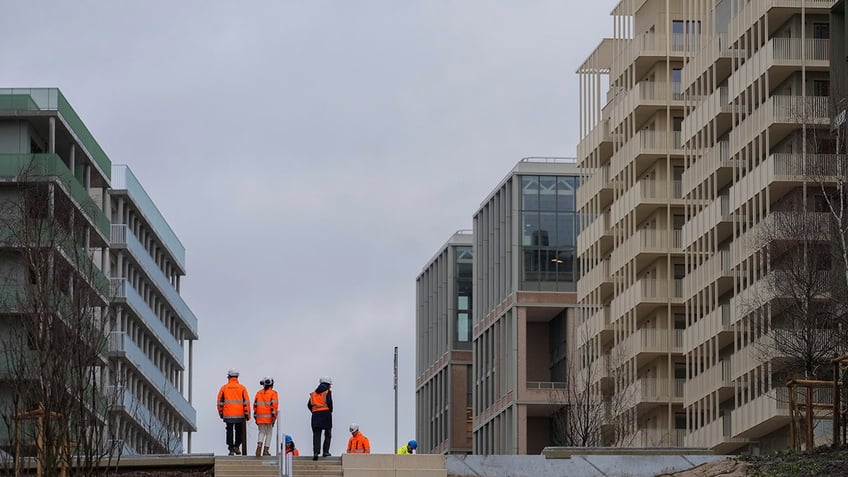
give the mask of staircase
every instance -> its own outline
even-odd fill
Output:
[[[214,477],[278,477],[278,457],[230,456],[215,456]],[[294,457],[292,474],[296,477],[306,476],[319,477],[332,477],[343,476],[343,472],[340,457],[321,458],[317,461],[313,461],[311,456],[307,457]]]

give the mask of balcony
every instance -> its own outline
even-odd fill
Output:
[[[637,224],[649,216],[652,212],[661,207],[667,207],[671,205],[683,205],[681,194],[681,181],[665,181],[644,179],[638,181],[610,206],[610,226],[616,225],[631,212],[636,216],[634,218]]]
[[[727,454],[732,453],[749,442],[749,439],[732,437],[732,431],[731,416],[729,413],[717,419],[716,419],[702,427],[694,430],[686,434],[684,441],[685,447],[695,447],[712,449],[717,454]]]
[[[618,176],[631,161],[635,165],[637,177],[659,158],[664,157],[669,154],[682,157],[683,153],[682,146],[682,137],[680,131],[667,132],[647,129],[639,131],[626,141],[624,145],[612,155],[610,167],[610,177],[614,178]]]
[[[710,232],[715,231],[714,241],[719,243],[730,237],[733,231],[732,226],[734,217],[731,213],[729,195],[721,195],[702,209],[693,217],[683,225],[682,232],[682,247],[687,250],[694,245],[696,241]]]
[[[138,321],[146,330],[168,353],[181,370],[184,369],[184,351],[180,344],[132,285],[130,281],[124,278],[112,278],[111,282],[115,300],[124,301],[139,319]]]
[[[592,153],[597,153],[598,162],[597,166],[602,166],[608,162],[613,152],[613,142],[616,136],[610,133],[609,120],[602,120],[578,143],[578,166],[582,168],[596,167],[596,165],[588,161],[589,157],[594,157]]]
[[[635,359],[637,368],[642,366],[659,357],[671,354],[682,354],[683,350],[683,330],[655,328],[649,329],[642,328],[623,340],[617,347],[624,356],[626,360]],[[680,397],[684,396],[680,391]]]
[[[684,303],[683,299],[682,280],[678,279],[671,280],[667,279],[641,278],[613,299],[610,305],[611,311],[611,320],[613,324],[626,313],[634,308],[639,312],[654,310],[657,306],[663,306],[669,304],[680,305]]]
[[[651,447],[670,447],[674,448],[683,446],[686,429],[665,429],[649,428],[647,429],[641,429],[637,431],[631,444],[632,446]]]
[[[123,224],[112,225],[112,246],[125,246],[136,262],[145,272],[147,276],[159,291],[162,296],[182,322],[191,339],[197,339],[197,319],[188,306],[143,246],[127,226]]]
[[[720,296],[732,289],[733,285],[733,280],[736,274],[733,268],[733,262],[730,250],[722,250],[714,253],[684,278],[684,295],[687,300],[692,298],[699,292],[711,286],[711,296]]]
[[[124,165],[115,165],[112,180],[113,195],[117,191],[125,190],[137,210],[150,227],[150,231],[155,234],[181,270],[185,271],[185,248],[162,215],[158,208],[129,168]]]
[[[806,123],[809,126],[830,126],[830,121],[828,107],[829,96],[802,96],[776,95],[770,97],[760,105],[729,133],[729,153],[732,157],[768,129],[770,133],[770,145],[776,144]]]
[[[829,15],[831,7],[835,4],[835,0],[759,0],[751,2],[746,2],[740,10],[732,15],[728,28],[729,40],[733,43],[747,32],[757,20],[764,16],[768,16],[767,25],[781,25],[792,15],[801,13],[801,7],[805,8],[807,15]]]
[[[137,427],[141,429],[160,445],[170,453],[178,453],[182,450],[181,433],[170,430],[128,389],[123,386],[110,386],[117,398],[117,404],[114,411],[122,411],[135,421]]]
[[[703,101],[697,105],[693,112],[686,117],[682,124],[682,141],[685,143],[695,136],[696,133],[705,129],[707,125],[715,120],[716,129],[714,133],[716,137],[720,137],[731,128],[731,117],[734,109],[734,105],[730,103],[727,86],[721,86]]]
[[[619,95],[608,108],[610,112],[610,127],[615,130],[622,124],[624,120],[631,116],[636,124],[642,124],[659,110],[669,107],[682,109],[684,105],[680,87],[680,83],[673,83],[650,81],[641,81],[623,95]]]
[[[583,323],[583,330],[580,332],[585,333],[586,338],[593,338],[597,337],[602,345],[612,342],[614,329],[611,324],[610,317],[610,311],[609,307],[598,307],[594,313]]]
[[[90,196],[88,192],[72,173],[57,154],[0,154],[0,177],[15,180],[37,181],[42,179],[55,180],[59,187],[67,196],[87,220],[99,236],[103,245],[108,244],[110,221],[106,215]],[[0,94],[0,104],[3,98]]]
[[[610,273],[610,265],[608,260],[603,260],[597,265],[579,279],[577,285],[577,291],[578,301],[582,301],[593,291],[598,290],[600,296],[598,298],[602,304],[613,291],[613,287],[615,280]]]
[[[700,345],[715,337],[718,337],[717,347],[720,349],[732,342],[733,336],[733,328],[731,322],[731,307],[729,303],[723,303],[713,309],[700,319],[686,328],[684,335],[685,352],[690,352]]]
[[[196,431],[196,411],[188,402],[171,382],[150,360],[125,332],[110,332],[109,341],[109,351],[111,356],[123,358],[147,381],[149,388],[158,392],[162,400],[170,406],[182,419],[186,427],[192,431]]]
[[[756,194],[768,188],[770,200],[773,202],[790,191],[801,186],[804,181],[811,183],[815,186],[823,185],[828,186],[837,184],[839,180],[838,171],[840,167],[845,167],[845,155],[815,154],[773,154],[743,177],[730,188],[731,207],[735,210],[753,198]]]
[[[615,54],[610,73],[611,80],[615,80],[632,65],[635,69],[634,76],[638,78],[644,76],[658,61],[666,61],[667,57],[672,61],[681,60],[688,51],[697,51],[699,39],[698,35],[674,34],[669,35],[652,32],[645,32],[625,43],[623,48]]]
[[[577,247],[578,255],[582,256],[588,251],[590,246],[596,244],[599,246],[597,251],[600,256],[604,256],[612,247],[615,234],[611,228],[609,211],[599,215],[579,233],[577,240]]]
[[[734,52],[726,33],[721,33],[707,37],[707,41],[700,42],[702,47],[683,68],[681,76],[681,85],[684,90],[689,89],[696,80],[710,69],[714,69],[717,81],[722,82],[731,73],[731,59]]]
[[[734,389],[731,377],[731,364],[730,360],[726,359],[710,367],[701,373],[686,381],[684,388],[684,406],[691,406],[697,401],[713,393],[718,393],[718,398],[719,402],[732,398]]]
[[[688,196],[693,192],[697,186],[707,181],[707,179],[714,175],[717,188],[720,189],[731,182],[733,178],[733,168],[738,162],[730,158],[729,151],[729,142],[725,140],[717,143],[712,147],[706,149],[698,160],[691,164],[684,172],[682,178],[682,196]]]
[[[730,413],[731,419],[732,435],[747,438],[756,438],[767,434],[787,425],[789,421],[789,407],[788,390],[784,387],[774,388],[746,403],[739,406]]]
[[[614,249],[610,257],[611,272],[616,273],[629,263],[633,261],[637,270],[661,257],[671,254],[682,254],[682,238],[681,231],[675,230],[640,229],[618,247]]]
[[[29,111],[56,111],[60,119],[82,147],[87,155],[93,159],[95,167],[99,169],[100,174],[108,179],[111,173],[111,162],[98,143],[60,91],[55,88],[1,88],[0,93],[0,110]]]
[[[613,201],[614,192],[619,185],[618,181],[611,181],[609,174],[609,165],[594,170],[587,180],[580,185],[577,192],[577,210],[583,210],[593,199],[597,200],[596,207],[600,210],[604,210]]]
[[[634,403],[643,411],[655,406],[671,403],[674,404],[682,404],[683,394],[683,385],[686,379],[672,379],[647,377],[643,377],[638,379],[625,390],[625,396],[631,397],[636,400]]]
[[[731,98],[736,98],[750,86],[754,80],[768,74],[769,84],[779,85],[787,78],[804,67],[809,71],[818,71],[827,72],[829,68],[830,45],[828,39],[772,38],[749,58],[728,79],[729,94]]]

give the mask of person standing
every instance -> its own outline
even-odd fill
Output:
[[[410,454],[414,454],[415,449],[417,449],[417,443],[415,439],[408,441],[408,444],[401,447],[397,450],[397,454],[404,454],[402,455]]]
[[[240,455],[240,451],[243,441],[243,430],[245,422],[250,421],[250,399],[247,389],[238,380],[239,372],[234,368],[227,372],[228,382],[220,388],[217,401],[218,416],[226,423],[226,441],[230,455]]]
[[[370,443],[367,437],[360,432],[358,424],[352,423],[349,428],[351,435],[349,439],[346,452],[351,453],[370,454]]]
[[[274,382],[273,378],[265,377],[259,383],[264,387],[255,393],[254,404],[254,418],[258,428],[258,438],[255,456],[270,456],[270,445],[273,434],[273,429],[278,413],[278,395],[277,391],[273,389]]]
[[[313,433],[313,460],[318,460],[319,452],[323,449],[323,458],[332,455],[329,453],[332,434],[332,418],[333,404],[331,390],[332,380],[328,377],[321,377],[317,388],[310,395],[307,406],[311,413],[311,425]],[[323,447],[321,445],[321,436],[322,430],[324,434]]]

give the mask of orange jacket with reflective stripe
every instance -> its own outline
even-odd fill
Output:
[[[278,392],[270,388],[266,390],[265,388],[258,390],[255,395],[254,402],[254,419],[257,424],[273,424],[277,418],[278,410]]]
[[[239,383],[237,377],[230,377],[227,384],[221,387],[218,394],[217,406],[219,415],[222,419],[250,419],[250,402],[249,395],[245,387]]]
[[[350,437],[348,443],[347,449],[347,453],[355,453],[370,454],[370,444],[368,438],[363,435],[360,431],[358,431]]]
[[[310,393],[310,397],[309,404],[312,404],[310,409],[312,413],[323,411],[330,411],[329,407],[327,404],[327,396],[330,390],[327,390],[321,393],[317,393],[314,391]]]

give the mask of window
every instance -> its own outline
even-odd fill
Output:
[[[830,39],[829,28],[829,23],[813,23],[813,39]]]
[[[822,96],[824,97],[829,96],[830,93],[829,88],[830,84],[829,80],[813,80],[812,84],[813,88],[813,96]]]
[[[671,69],[672,93],[672,99],[677,100],[683,99],[682,98],[681,84],[682,78],[682,70],[678,68]]]

